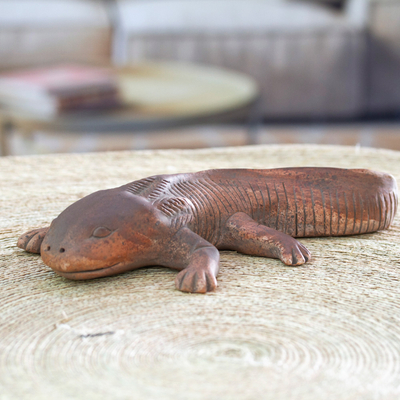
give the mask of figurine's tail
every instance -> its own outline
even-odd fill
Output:
[[[207,171],[207,176],[212,178],[212,182],[217,182],[218,188],[203,186],[204,190],[211,192],[209,198],[219,199],[213,192],[219,190],[223,195],[218,209],[230,208],[245,213],[261,224],[295,237],[340,236],[367,233],[387,229],[394,220],[398,203],[398,191],[395,179],[389,174],[362,169],[344,169],[336,168],[301,167],[297,168],[284,168],[261,170],[221,170]]]
[[[337,175],[333,169],[322,179],[310,177],[309,183],[302,181],[294,193],[298,192],[296,211],[296,231],[293,236],[303,237],[318,236],[336,236],[362,234],[387,229],[393,221],[397,210],[398,202],[398,191],[396,181],[391,175],[365,170],[341,170]],[[307,202],[302,202],[303,197],[307,197]]]
[[[255,218],[260,222],[270,227],[295,237],[338,236],[359,234],[372,232],[388,228],[393,221],[396,213],[398,202],[398,191],[395,179],[390,174],[360,169],[316,168],[304,167],[306,168],[289,168],[270,170],[258,172],[257,181],[251,181],[252,187],[266,187],[264,195],[266,206],[266,212],[261,214],[261,218]],[[263,184],[258,180],[263,173]]]

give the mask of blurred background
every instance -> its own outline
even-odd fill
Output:
[[[32,94],[32,98],[58,105],[49,113],[27,112],[20,104],[27,104],[25,89],[9,92],[9,81],[0,86],[1,154],[8,155],[156,148],[190,148],[275,143],[310,143],[356,145],[400,150],[400,0],[0,0],[0,72],[7,80],[14,72],[34,70],[49,74],[48,68],[69,65],[104,68],[115,77],[122,101],[120,107],[85,110],[62,110],[53,91],[43,87]]]

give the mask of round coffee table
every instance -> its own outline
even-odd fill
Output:
[[[116,70],[120,89],[124,103],[123,107],[115,110],[68,113],[53,117],[41,117],[37,115],[25,114],[8,109],[0,109],[0,116],[2,123],[1,135],[2,155],[9,155],[8,138],[14,128],[19,129],[29,135],[36,130],[54,131],[62,133],[69,132],[125,132],[130,133],[137,131],[163,129],[207,122],[223,119],[230,119],[249,112],[258,97],[258,89],[254,79],[239,73],[212,67],[170,62],[158,62],[156,63],[144,63]]]

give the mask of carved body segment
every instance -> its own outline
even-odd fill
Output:
[[[397,207],[397,187],[393,178],[386,174],[375,173],[365,170],[349,170],[330,168],[290,168],[270,170],[214,170],[201,172],[189,175],[185,174],[168,177],[171,186],[165,190],[190,198],[195,206],[193,210],[195,217],[190,225],[191,229],[212,243],[217,245],[220,232],[229,217],[237,212],[243,212],[259,223],[294,237],[337,236],[367,233],[388,228],[394,217]]]

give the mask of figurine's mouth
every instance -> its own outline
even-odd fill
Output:
[[[59,275],[72,280],[83,280],[114,275],[123,272],[136,268],[132,262],[120,262],[110,266],[93,270],[86,270],[80,271],[66,272],[54,269],[53,270]]]

